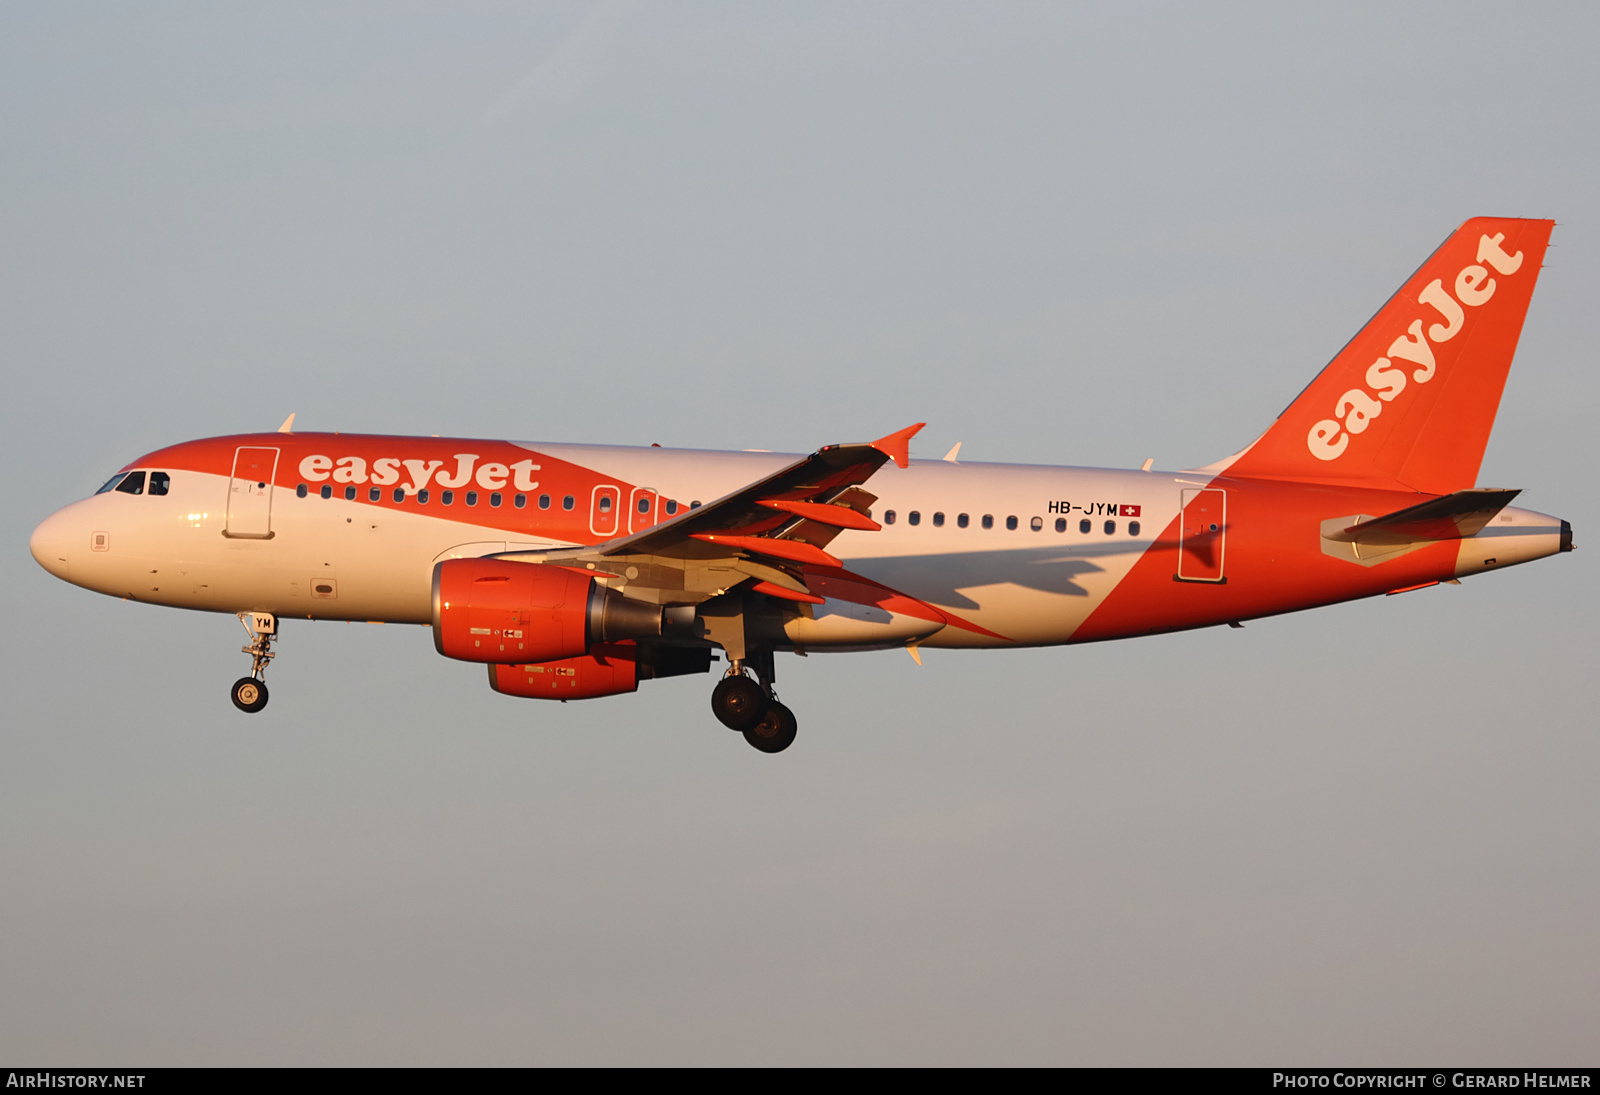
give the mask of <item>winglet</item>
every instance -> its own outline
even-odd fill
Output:
[[[872,442],[871,446],[888,456],[901,468],[907,468],[909,461],[909,440],[927,424],[918,423]]]
[[[293,423],[295,418],[295,414],[291,413],[276,432],[289,434],[293,432]]]

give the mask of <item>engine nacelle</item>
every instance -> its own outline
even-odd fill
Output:
[[[436,649],[446,657],[479,662],[541,662],[585,654],[588,648],[588,607],[595,582],[592,574],[571,569],[482,558],[448,560],[435,565],[433,580],[433,630]]]
[[[558,566],[499,560],[491,557],[446,560],[435,565],[433,577],[433,629],[436,648],[444,656],[467,661],[509,664],[541,663],[584,656],[596,644],[662,636],[663,631],[686,631],[694,626],[694,608],[690,605],[665,607],[629,599],[597,582],[592,572]]]
[[[496,692],[519,697],[565,700],[601,697],[637,691],[639,668],[633,646],[601,644],[588,655],[535,664],[493,664],[488,667],[490,685]]]

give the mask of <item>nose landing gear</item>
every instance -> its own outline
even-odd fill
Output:
[[[730,659],[729,671],[713,691],[712,708],[716,717],[728,728],[742,733],[748,743],[762,752],[775,753],[783,751],[795,740],[798,720],[789,708],[777,700],[772,685],[774,675],[771,650],[752,651],[749,660]],[[747,676],[747,669],[754,669],[756,677]]]
[[[251,640],[241,651],[252,656],[252,675],[238,679],[231,688],[231,701],[239,710],[249,713],[259,712],[267,705],[269,693],[262,677],[270,661],[275,655],[270,648],[272,639],[276,636],[277,622],[274,614],[258,612],[239,612],[238,616]]]

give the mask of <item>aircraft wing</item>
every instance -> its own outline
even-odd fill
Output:
[[[831,445],[730,494],[634,534],[598,545],[600,556],[643,555],[684,559],[715,559],[741,552],[789,569],[805,564],[836,567],[841,564],[823,548],[843,529],[876,530],[881,527],[868,516],[868,508],[877,498],[859,487],[890,459],[902,468],[908,465],[908,441],[925,424],[919,423],[870,443]]]
[[[918,423],[873,442],[828,446],[724,497],[633,534],[586,547],[508,553],[501,557],[569,565],[582,563],[596,570],[628,573],[629,595],[671,604],[686,597],[702,600],[748,582],[752,592],[806,604],[823,604],[829,598],[867,604],[1000,638],[1004,637],[844,569],[840,561],[824,548],[843,529],[875,531],[882,527],[867,514],[876,497],[860,487],[890,459],[903,468],[909,464],[908,442],[925,424]]]

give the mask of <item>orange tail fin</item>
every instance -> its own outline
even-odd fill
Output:
[[[1444,494],[1474,485],[1554,221],[1475,217],[1449,237],[1253,445],[1225,466],[1228,475],[1326,482]]]

